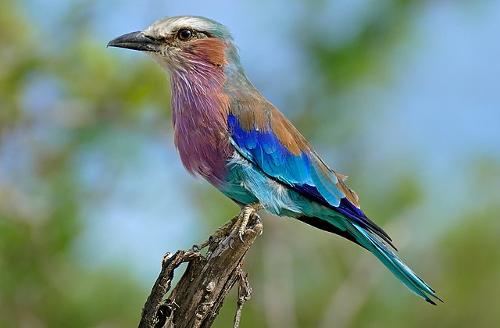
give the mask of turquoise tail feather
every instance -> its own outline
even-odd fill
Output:
[[[312,223],[322,229],[337,233],[348,239],[355,242],[372,253],[389,269],[398,280],[414,293],[433,305],[436,305],[435,300],[443,301],[437,296],[435,291],[424,281],[413,272],[387,244],[382,241],[380,237],[356,224],[338,216],[327,216],[320,219],[334,228],[330,230]],[[302,221],[307,222],[305,218],[301,218]],[[319,218],[313,218],[316,220]]]
[[[397,279],[413,292],[424,299],[431,304],[436,305],[433,299],[436,299],[442,302],[442,300],[437,296],[435,291],[425,282],[419,277],[401,260],[397,254],[393,251],[379,238],[370,232],[358,226],[354,223],[348,223],[348,230],[355,236],[356,240],[373,254],[394,274]]]

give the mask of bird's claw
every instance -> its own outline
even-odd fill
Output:
[[[244,243],[244,237],[246,229],[247,226],[251,217],[255,216],[259,219],[260,219],[258,215],[255,213],[262,207],[258,204],[253,204],[255,205],[248,205],[244,207],[243,208],[240,213],[239,217],[241,221],[239,224],[238,235],[241,242]]]
[[[190,250],[195,253],[197,253],[201,251],[203,249],[210,245],[212,236],[209,239],[198,245],[199,244],[194,244],[191,248]]]

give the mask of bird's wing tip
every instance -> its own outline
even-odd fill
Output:
[[[433,302],[435,301],[430,298],[428,296],[425,300],[429,303],[433,305],[437,306],[436,302]],[[437,300],[444,304],[445,303],[440,297],[435,294],[433,294],[432,297]]]

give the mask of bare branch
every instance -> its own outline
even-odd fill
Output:
[[[165,255],[162,265],[162,269],[145,304],[139,326],[141,328],[149,328],[172,327],[180,328],[187,327],[210,327],[216,318],[225,298],[236,282],[239,282],[239,295],[237,312],[235,318],[235,327],[239,326],[243,304],[250,298],[251,288],[248,282],[247,275],[242,269],[242,261],[257,237],[262,233],[263,227],[258,215],[253,215],[243,235],[243,242],[240,240],[237,217],[220,228],[204,243],[199,247],[194,246],[192,250],[178,251],[174,254],[169,253]],[[170,289],[175,269],[184,262],[188,262],[188,267],[166,300],[166,295]],[[205,246],[209,247],[205,256],[198,251]]]

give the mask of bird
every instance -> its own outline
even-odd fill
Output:
[[[269,101],[259,92],[246,75],[234,40],[228,29],[221,23],[199,16],[177,16],[160,19],[145,29],[120,36],[110,41],[107,46],[140,51],[152,57],[170,76],[171,101],[174,141],[184,167],[192,174],[203,178],[241,207],[239,233],[241,239],[249,219],[262,209],[275,215],[291,217],[325,231],[339,235],[369,251],[385,265],[390,272],[411,291],[433,305],[440,299],[434,290],[402,261],[389,235],[361,211],[358,195],[346,184],[346,176],[330,168],[296,127]]]

